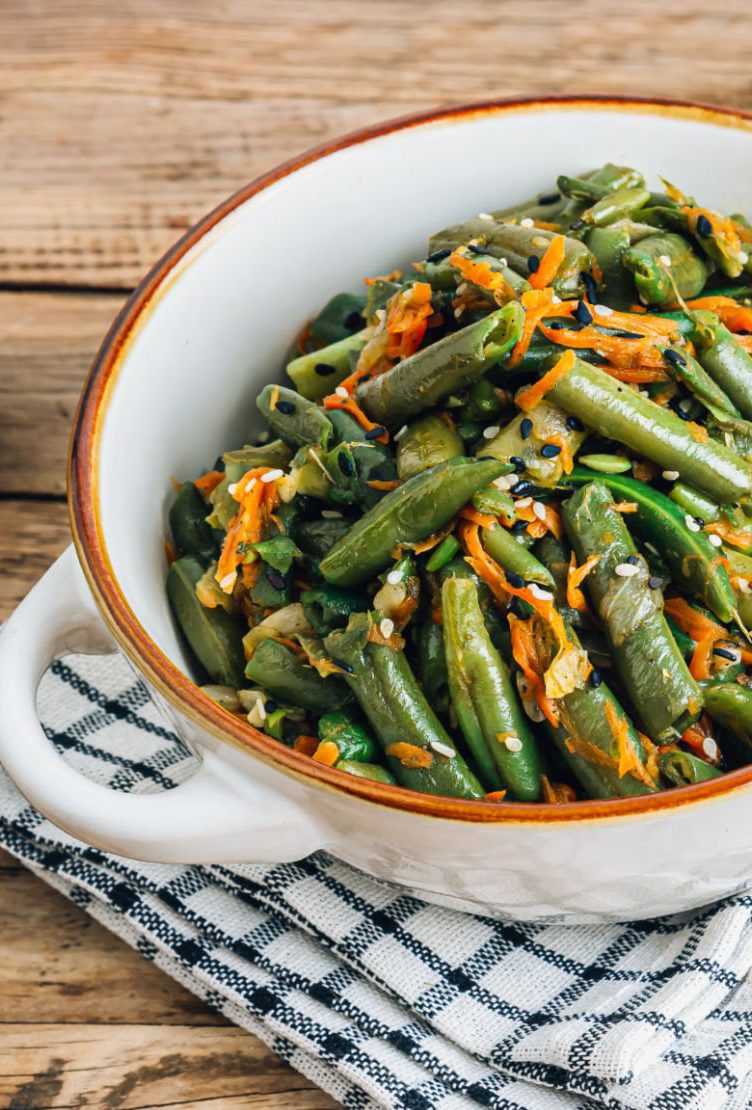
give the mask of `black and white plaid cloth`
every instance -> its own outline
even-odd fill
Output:
[[[265,1041],[277,1053],[351,1110],[385,1107],[413,1110],[466,1110],[477,1106],[508,1110],[691,1110],[747,1110],[752,1100],[752,896],[740,896],[694,914],[624,925],[580,926],[506,923],[429,906],[322,853],[295,864],[228,868],[140,864],[85,847],[32,810],[0,771],[0,843],[43,878],[212,1006]],[[191,772],[193,758],[164,724],[143,686],[122,659],[76,657],[55,664],[41,685],[39,707],[47,734],[79,771],[116,789],[144,791],[170,788]]]

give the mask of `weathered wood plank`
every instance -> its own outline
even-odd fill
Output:
[[[0,6],[0,36],[5,64],[0,69],[4,108],[0,122],[0,280],[130,287],[182,229],[230,191],[292,153],[342,131],[415,108],[524,91],[652,93],[752,107],[747,48],[748,7],[744,0],[729,0],[723,11],[723,34],[718,34],[717,11],[695,0],[673,9],[640,0],[607,14],[598,0],[580,0],[575,9],[552,0],[538,0],[533,18],[526,0],[476,0],[471,6],[438,0],[430,8],[383,0],[376,19],[371,6],[339,0],[281,0],[270,6],[239,0],[208,6],[201,0],[173,0],[157,5],[144,0],[41,3],[8,0]]]
[[[111,1027],[93,1024],[67,1025],[46,1024],[28,1025],[4,1025],[0,1031],[0,1104],[12,1110],[53,1110],[78,1106],[95,1106],[105,1110],[137,1110],[148,1107],[176,1108],[210,1103],[212,1110],[233,1110],[240,1107],[264,1106],[268,1110],[326,1110],[338,1105],[287,1066],[260,1042],[236,1027],[162,1026],[145,1024]]]
[[[33,501],[0,501],[0,620],[5,619],[70,541],[67,506],[63,503],[41,503]]]
[[[91,361],[121,303],[121,295],[57,294],[26,292],[0,292],[0,494],[18,493],[61,494],[65,491],[66,460],[70,427],[81,386]]]

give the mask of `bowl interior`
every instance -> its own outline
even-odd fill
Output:
[[[558,172],[578,173],[608,160],[640,167],[656,185],[660,173],[723,211],[752,210],[752,125],[708,113],[613,104],[579,104],[545,104],[469,112],[405,127],[341,148],[286,175],[245,201],[206,234],[170,270],[122,348],[99,428],[95,494],[103,540],[118,584],[147,635],[185,674],[191,671],[169,613],[164,594],[166,510],[173,496],[171,479],[196,477],[223,450],[243,444],[261,428],[254,400],[264,382],[281,379],[284,354],[301,324],[335,291],[362,289],[362,276],[384,273],[424,256],[427,235],[444,224],[552,190]]]

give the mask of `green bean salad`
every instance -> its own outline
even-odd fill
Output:
[[[229,450],[207,472],[179,486],[169,514],[167,595],[207,695],[278,742],[349,775],[428,793],[500,804],[635,796],[701,782],[752,760],[752,447],[752,226],[744,216],[709,209],[668,182],[653,192],[636,169],[609,164],[578,176],[561,175],[549,192],[512,208],[481,213],[432,235],[424,258],[386,276],[366,278],[364,294],[339,293],[300,331],[286,364],[285,384],[267,384],[256,400],[267,429],[254,443]]]

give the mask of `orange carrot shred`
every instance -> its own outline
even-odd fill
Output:
[[[551,284],[555,277],[565,257],[565,237],[559,234],[552,239],[539,263],[538,269],[529,275],[528,280],[533,289],[541,289]]]
[[[384,427],[370,420],[352,395],[346,398],[334,393],[325,397],[323,401],[324,408],[328,410],[344,410],[354,417],[361,427],[367,432],[377,428]],[[382,434],[375,438],[378,443],[386,444],[390,441],[386,429],[382,429]]]
[[[600,556],[596,554],[589,557],[581,567],[577,567],[575,553],[571,552],[566,587],[567,604],[572,608],[583,613],[588,611],[584,595],[580,587],[584,580],[593,568],[600,560]]]
[[[484,801],[499,802],[505,799],[507,792],[504,790],[500,790],[487,793],[482,796]]]
[[[318,762],[328,766],[332,766],[337,762],[340,757],[339,747],[334,741],[322,741],[317,747],[313,754],[313,759]]]
[[[194,480],[193,484],[206,499],[209,496],[225,477],[224,472],[213,470],[202,475],[198,478]]]
[[[556,364],[535,383],[517,395],[516,400],[517,405],[523,412],[528,412],[535,407],[556,384],[562,378],[571,371],[575,364],[575,354],[571,351],[566,351]]]
[[[426,748],[422,748],[407,742],[398,742],[388,746],[385,753],[389,756],[398,759],[403,766],[410,768],[428,768],[433,764],[434,760],[432,752]]]
[[[294,740],[293,749],[307,756],[313,756],[317,749],[320,742],[318,738],[311,735],[301,734]]]

